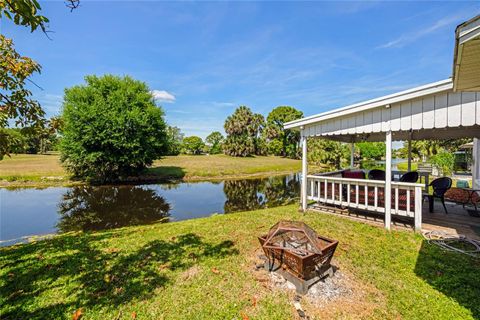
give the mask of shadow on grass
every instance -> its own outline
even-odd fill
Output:
[[[108,233],[92,234],[85,236],[65,236],[16,248],[7,248],[1,252],[0,268],[9,271],[0,277],[2,285],[0,289],[3,313],[1,319],[31,319],[35,318],[46,319],[70,317],[73,312],[80,307],[87,309],[103,307],[113,308],[127,303],[134,299],[146,299],[155,294],[155,289],[171,284],[171,271],[187,269],[205,259],[211,258],[218,259],[239,253],[232,241],[225,241],[215,244],[206,242],[194,233],[182,234],[167,241],[161,240],[154,240],[135,251],[126,253],[114,248],[101,249],[97,248],[99,242],[119,235],[114,231]],[[124,231],[121,236],[125,237]]]
[[[480,259],[471,257],[463,254],[451,252],[447,252],[434,245],[427,242],[423,241],[417,260],[415,268],[416,275],[422,278],[431,286],[440,292],[453,299],[459,304],[470,310],[474,319],[480,319]]]

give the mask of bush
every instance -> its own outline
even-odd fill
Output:
[[[161,108],[157,107],[146,84],[126,76],[122,77],[107,75],[102,77],[92,76],[85,77],[86,85],[75,86],[65,90],[63,109],[63,136],[60,146],[61,160],[66,169],[77,177],[84,179],[105,182],[118,181],[125,176],[138,174],[155,160],[165,154],[167,147],[166,127]]]
[[[448,176],[449,174],[450,176],[453,171],[455,161],[455,157],[453,153],[450,153],[445,151],[441,151],[435,155],[430,158],[429,161],[432,165],[436,166],[438,169],[442,171],[443,175]]]

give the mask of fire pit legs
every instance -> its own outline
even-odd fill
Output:
[[[274,262],[272,265],[272,260],[265,258],[264,268],[270,272],[274,272],[280,275],[295,286],[297,294],[302,295],[306,295],[310,287],[318,282],[328,276],[333,276],[334,272],[332,266],[331,266],[324,272],[310,279],[306,280],[300,279],[293,275],[289,271],[283,270],[279,264]]]

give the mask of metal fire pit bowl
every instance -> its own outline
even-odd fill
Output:
[[[309,287],[323,278],[328,275],[332,275],[333,271],[330,263],[339,241],[316,235],[317,233],[313,229],[303,222],[295,221],[280,221],[270,229],[268,234],[258,238],[268,261],[266,261],[265,266],[270,271],[278,272],[296,286],[298,294],[306,294]]]

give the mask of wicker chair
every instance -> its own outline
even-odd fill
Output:
[[[405,182],[414,183],[418,181],[419,176],[418,172],[414,171],[416,172],[408,172],[401,176],[400,181],[401,182]]]
[[[373,180],[385,180],[385,171],[383,170],[377,169],[373,169],[369,171],[368,175],[368,179]]]
[[[430,184],[430,185],[433,189],[433,194],[431,195],[427,195],[427,197],[429,201],[429,211],[433,213],[433,209],[434,199],[438,197],[441,201],[444,208],[446,214],[448,214],[448,212],[445,203],[445,193],[451,188],[452,184],[452,179],[448,177],[443,177],[433,180]]]

